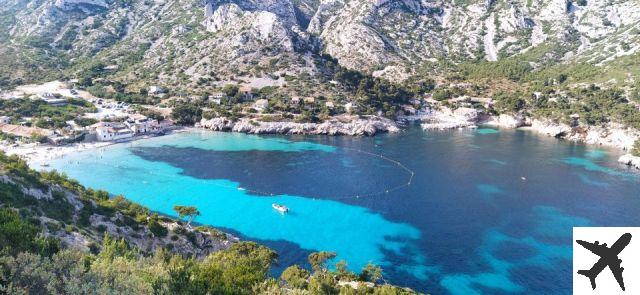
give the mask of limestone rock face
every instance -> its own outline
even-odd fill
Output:
[[[54,5],[58,8],[62,9],[63,10],[69,10],[83,5],[92,6],[98,6],[103,8],[107,8],[109,6],[102,0],[56,0]]]
[[[527,119],[521,114],[512,115],[508,114],[499,114],[501,115],[489,117],[489,120],[484,124],[492,125],[500,127],[509,128],[516,128],[528,125]],[[551,132],[552,134],[555,132]]]
[[[640,157],[637,157],[630,154],[628,154],[621,156],[618,160],[618,162],[635,168],[640,169]]]
[[[203,119],[199,124],[200,127],[216,131],[228,131],[253,134],[302,134],[325,135],[371,136],[383,132],[399,132],[399,127],[392,121],[384,118],[376,117],[361,119],[360,118],[345,122],[335,120],[331,120],[321,123],[272,122],[261,122],[248,119],[241,119],[237,122],[233,122],[226,118],[214,118],[209,120]]]
[[[558,123],[548,120],[540,120],[534,119],[531,126],[535,131],[551,136],[560,138],[564,137],[570,133],[572,129],[569,125]]]
[[[325,53],[337,59],[343,66],[372,73],[387,79],[401,81],[418,74],[420,68],[437,68],[439,59],[466,61],[481,59],[492,60],[527,53],[537,46],[547,44],[557,49],[532,60],[533,65],[578,60],[600,65],[619,57],[636,53],[640,48],[640,35],[628,28],[640,21],[640,2],[631,0],[609,1],[529,0],[500,1],[482,0],[461,1],[447,0],[432,1],[418,0],[138,0],[125,1],[81,0],[5,0],[0,7],[0,14],[15,15],[15,21],[0,34],[16,42],[7,46],[20,46],[25,39],[44,47],[51,47],[71,56],[95,57],[100,51],[108,63],[131,53],[147,47],[142,58],[129,68],[127,80],[145,76],[145,72],[154,71],[150,76],[166,84],[179,83],[185,75],[193,81],[214,74],[226,78],[268,67],[268,72],[285,71],[292,74],[316,72],[314,59]]]
[[[610,123],[605,126],[583,126],[571,127],[568,125],[547,120],[540,120],[534,119],[531,126],[535,131],[552,136],[569,140],[582,142],[590,144],[609,146],[627,150],[631,149],[635,141],[640,138],[640,132],[632,128],[629,128],[622,125]]]

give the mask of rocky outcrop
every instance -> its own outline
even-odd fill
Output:
[[[531,126],[532,130],[548,135],[573,141],[583,142],[589,144],[601,145],[614,147],[626,150],[631,149],[635,141],[640,138],[640,131],[618,124],[608,124],[605,126],[589,126],[581,125],[573,127],[563,123],[559,123],[551,120],[547,120],[533,119]]]
[[[497,116],[490,116],[487,118],[485,118],[483,124],[499,127],[508,128],[517,128],[530,125],[529,120],[522,114],[511,115],[507,114],[501,114]]]
[[[628,154],[621,156],[618,160],[618,162],[629,166],[632,167],[636,167],[634,168],[640,169],[640,157],[634,156],[630,154]]]
[[[172,251],[176,253],[188,254],[194,257],[203,258],[213,252],[226,249],[234,243],[239,241],[239,239],[231,235],[213,231],[197,230],[179,223],[172,221],[163,221],[159,223],[170,231],[165,237],[155,236],[146,225],[135,229],[128,226],[117,225],[125,222],[124,215],[117,213],[111,218],[102,215],[94,214],[90,217],[91,226],[97,228],[103,228],[110,236],[118,238],[124,238],[129,244],[133,245],[142,250],[151,253],[159,249],[167,249],[169,246]]]
[[[421,118],[422,123],[421,126],[424,130],[440,130],[464,128],[475,128],[480,114],[478,110],[471,108],[459,108],[452,110],[446,107],[442,107],[437,111],[432,111],[427,115]]]
[[[213,252],[229,248],[234,243],[240,241],[237,237],[221,232],[209,227],[199,227],[195,228],[172,219],[165,217],[159,217],[157,223],[165,230],[163,236],[157,236],[152,232],[149,220],[145,221],[134,220],[132,216],[125,216],[124,211],[99,210],[104,208],[92,199],[83,198],[83,193],[75,193],[57,184],[46,184],[40,181],[37,186],[17,176],[11,176],[2,172],[0,176],[0,182],[10,185],[17,189],[7,191],[9,199],[16,198],[29,199],[23,203],[28,205],[23,209],[31,210],[43,226],[43,234],[48,237],[54,237],[60,240],[63,246],[89,252],[92,247],[100,245],[106,233],[112,237],[125,239],[130,245],[134,245],[141,250],[151,253],[159,249],[167,249],[173,252],[187,256],[202,258]],[[46,207],[63,208],[64,214],[50,214]]]
[[[12,15],[16,19],[5,31],[11,39],[5,45],[13,48],[3,53],[22,52],[33,45],[54,47],[73,57],[98,57],[102,63],[122,62],[108,59],[151,46],[139,62],[116,72],[131,70],[127,82],[140,77],[142,72],[155,71],[144,78],[155,77],[161,82],[173,84],[183,83],[183,73],[195,81],[202,77],[218,81],[240,76],[264,75],[287,70],[288,74],[313,73],[316,59],[326,52],[347,67],[370,72],[391,80],[403,80],[420,73],[415,70],[424,66],[437,68],[439,60],[448,59],[472,61],[481,58],[493,60],[524,53],[543,43],[558,44],[558,49],[531,60],[532,64],[582,58],[591,63],[600,63],[618,56],[633,54],[639,50],[640,35],[630,28],[640,20],[640,3],[636,1],[574,1],[560,0],[532,1],[518,0],[503,2],[488,0],[459,3],[455,1],[393,0],[214,0],[116,1],[94,0],[9,0],[0,5],[0,14]]]
[[[235,121],[223,117],[208,120],[204,119],[197,126],[216,131],[227,131],[254,134],[301,134],[326,135],[371,136],[383,132],[397,132],[400,130],[395,123],[388,119],[379,117],[357,118],[352,118],[352,120],[344,121],[333,119],[320,123],[273,122],[261,122],[245,118]]]
[[[572,130],[570,126],[565,124],[559,123],[549,120],[543,120],[533,119],[531,126],[532,130],[544,134],[558,138],[562,138],[567,136]]]

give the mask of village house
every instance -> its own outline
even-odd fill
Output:
[[[0,124],[9,124],[11,121],[11,117],[7,116],[0,116]]]
[[[45,92],[38,94],[38,98],[42,99],[43,100],[48,104],[54,106],[62,106],[67,104],[68,103],[67,99],[57,96],[52,93],[48,92]]]
[[[220,105],[222,101],[223,98],[226,98],[226,94],[222,92],[213,92],[209,97],[209,101],[210,101],[218,105]]]
[[[243,100],[253,100],[253,97],[252,88],[248,86],[241,86],[238,91],[242,96]]]
[[[134,131],[128,128],[125,124],[121,123],[110,123],[108,124],[103,124],[95,129],[96,131],[96,137],[98,141],[116,141],[130,138],[134,136]]]
[[[129,116],[127,120],[125,121],[125,125],[131,129],[135,134],[142,134],[159,132],[160,128],[157,120],[151,119],[143,115],[139,114],[134,114]]]
[[[38,94],[38,97],[43,100],[49,99],[53,99],[56,98],[54,94],[49,92],[43,92]]]
[[[269,105],[269,103],[267,99],[259,99],[254,103],[253,108],[258,111],[264,111]]]
[[[293,105],[296,105],[300,104],[300,97],[298,96],[294,96],[290,99],[290,103]]]
[[[211,99],[221,99],[226,97],[226,94],[223,92],[213,92],[215,93],[211,93],[210,98]]]

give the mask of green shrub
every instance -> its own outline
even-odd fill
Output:
[[[157,215],[153,215],[150,219],[148,223],[148,227],[151,232],[157,237],[163,237],[167,236],[168,232],[167,227],[166,229],[163,225],[159,223]]]
[[[633,147],[631,151],[632,155],[639,157],[640,157],[640,139],[636,140]]]

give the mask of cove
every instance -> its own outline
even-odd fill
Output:
[[[158,212],[173,216],[172,207],[177,204],[197,206],[202,213],[198,221],[268,245],[278,252],[281,264],[302,263],[311,251],[334,251],[356,271],[370,261],[383,266],[385,280],[434,294],[566,294],[571,292],[572,281],[571,260],[572,230],[573,226],[640,226],[640,178],[637,173],[615,163],[617,151],[563,142],[526,131],[510,130],[477,131],[467,130],[424,132],[416,127],[399,133],[368,137],[290,136],[265,136],[193,131],[76,153],[49,163],[52,168],[66,173],[88,187],[105,189],[114,194],[121,194]],[[270,203],[281,203],[291,208],[291,214],[282,216],[273,211]],[[407,187],[409,173],[398,166],[394,160],[416,173]]]

